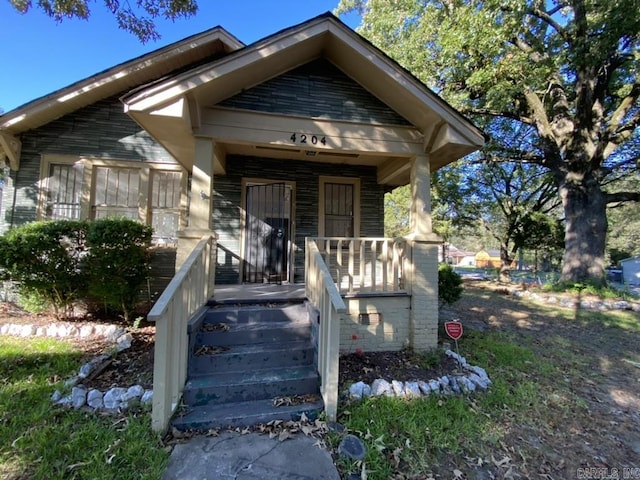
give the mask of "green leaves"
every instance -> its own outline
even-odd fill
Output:
[[[41,297],[53,307],[58,317],[68,316],[75,301],[87,299],[90,294],[123,313],[126,319],[137,302],[138,288],[148,276],[148,247],[151,237],[151,227],[123,218],[109,218],[95,221],[73,221],[63,220],[47,222],[36,222],[12,229],[4,237],[0,237],[0,271],[4,277],[18,282],[22,293],[29,297]]]
[[[195,0],[139,0],[135,2],[121,2],[117,0],[104,0],[105,7],[114,15],[120,28],[133,34],[143,43],[157,40],[161,37],[156,28],[154,20],[160,17],[173,20],[182,17],[188,17],[194,15],[197,11],[197,4]],[[37,0],[35,7],[40,9],[51,18],[58,22],[68,18],[88,19],[91,13],[88,0]],[[9,0],[11,5],[19,12],[25,14],[33,7],[33,2],[29,0]]]

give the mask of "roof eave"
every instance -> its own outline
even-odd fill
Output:
[[[244,47],[243,43],[219,25],[204,32],[199,33],[136,58],[122,63],[20,106],[15,109],[0,116],[0,130],[16,135],[47,123],[82,106],[82,97],[91,97],[85,106],[96,101],[97,97],[106,98],[132,88],[125,79],[132,74],[147,71],[152,75],[151,67],[163,62],[169,62],[189,49],[206,47],[219,41],[226,54]],[[73,108],[65,109],[64,105],[72,99],[75,100]],[[29,122],[33,118],[40,118],[35,122]],[[148,77],[146,81],[152,80]]]

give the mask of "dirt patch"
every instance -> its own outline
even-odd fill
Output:
[[[38,327],[46,327],[52,324],[59,324],[72,325],[79,328],[88,325],[113,324],[126,329],[132,336],[132,343],[130,348],[114,354],[110,359],[103,363],[96,373],[81,382],[89,389],[93,388],[105,391],[114,386],[127,387],[138,384],[147,389],[152,388],[153,378],[153,357],[155,337],[155,325],[144,323],[137,328],[132,328],[116,316],[105,316],[101,318],[91,315],[85,315],[60,321],[50,314],[31,314],[10,303],[0,303],[0,324],[31,325]],[[114,344],[98,334],[83,338],[57,338],[72,343],[84,353],[82,361],[86,362],[104,353],[113,351]]]
[[[341,390],[358,381],[362,381],[370,385],[375,379],[406,381],[428,381],[446,375],[462,373],[457,362],[443,353],[426,357],[418,355],[407,350],[395,352],[388,351],[364,353],[353,353],[340,356],[339,367],[339,385]]]
[[[597,297],[588,297],[563,293],[562,297],[570,297],[576,307],[558,311],[558,305],[548,308],[539,303],[506,295],[503,287],[485,282],[468,282],[462,299],[446,312],[447,317],[460,319],[467,329],[498,333],[532,350],[537,357],[556,365],[558,377],[538,379],[538,388],[548,395],[546,410],[542,418],[533,417],[522,425],[503,425],[507,433],[503,446],[492,455],[508,455],[514,472],[525,478],[578,478],[583,469],[593,468],[610,474],[617,468],[621,479],[624,468],[640,468],[640,348],[640,336],[637,328],[624,329],[596,318],[597,312],[582,310],[579,305],[582,300],[597,301]],[[624,312],[630,317],[640,323],[640,313]],[[617,315],[616,311],[605,315]]]

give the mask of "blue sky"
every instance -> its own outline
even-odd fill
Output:
[[[199,0],[199,13],[194,17],[173,22],[159,20],[157,26],[162,38],[157,42],[142,44],[132,35],[119,29],[115,21],[104,8],[101,0],[92,3],[92,13],[89,21],[69,20],[57,23],[35,9],[24,16],[15,11],[6,0],[0,0],[0,43],[2,50],[3,67],[0,76],[0,109],[7,112],[27,102],[122,62],[217,25],[221,26],[246,44],[335,8],[339,0],[237,0],[229,2],[218,0]],[[354,15],[341,19],[354,29],[360,20]]]

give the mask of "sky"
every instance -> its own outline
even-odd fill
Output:
[[[119,29],[114,18],[104,9],[102,0],[90,2],[91,16],[87,21],[73,19],[57,23],[35,8],[23,15],[19,13],[5,0],[0,0],[0,38],[2,65],[0,72],[0,109],[6,113],[23,104],[118,64],[215,26],[220,25],[241,41],[247,44],[335,8],[339,0],[198,0],[199,11],[196,16],[174,22],[162,20],[155,22],[161,37],[160,41],[143,44],[133,35]],[[354,29],[360,21],[355,14],[340,18]]]

